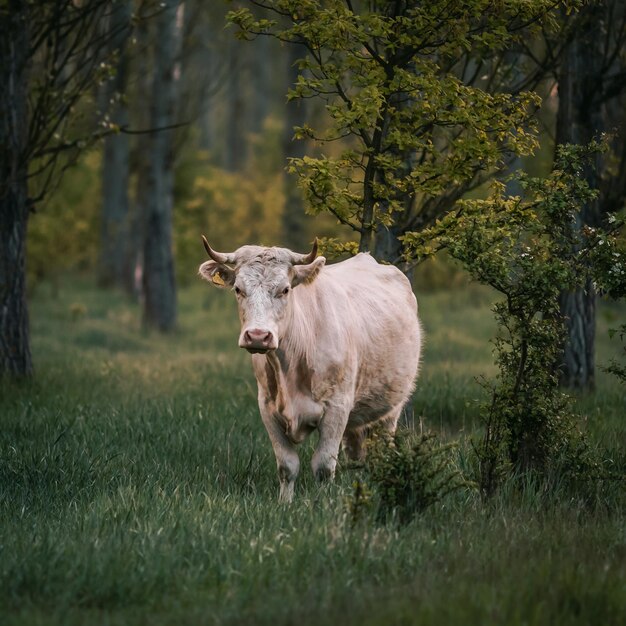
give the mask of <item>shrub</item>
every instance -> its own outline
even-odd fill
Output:
[[[395,520],[402,524],[407,523],[431,506],[439,502],[450,493],[469,485],[453,462],[451,451],[455,449],[455,444],[437,445],[433,434],[423,434],[416,439],[405,433],[392,435],[386,432],[374,431],[367,443],[367,456],[364,464],[365,480],[355,480],[352,493],[348,500],[349,515],[353,525],[361,518],[364,511],[374,507],[379,521]]]
[[[460,203],[458,209],[430,229],[407,236],[406,241],[417,257],[430,255],[444,248],[468,270],[474,279],[491,286],[504,297],[493,308],[499,330],[494,342],[494,351],[499,373],[494,381],[484,383],[490,390],[490,400],[483,408],[484,436],[475,446],[478,482],[485,498],[491,496],[504,476],[511,473],[532,473],[548,478],[560,473],[572,477],[586,478],[596,474],[597,466],[579,430],[570,400],[559,388],[559,365],[564,334],[563,322],[559,312],[560,291],[578,288],[591,275],[612,285],[624,270],[623,256],[616,249],[617,221],[605,229],[580,229],[576,227],[577,216],[582,206],[597,195],[579,175],[582,164],[602,147],[595,143],[587,147],[562,146],[552,174],[546,179],[519,178],[526,197],[506,196],[502,182],[493,183],[493,194],[487,200],[467,200]]]

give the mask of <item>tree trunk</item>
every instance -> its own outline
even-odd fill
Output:
[[[28,128],[27,108],[28,22],[28,11],[25,1],[12,0],[5,9],[0,9],[0,376],[26,376],[32,373],[25,277],[26,238],[29,209],[27,182],[27,162],[25,157]]]
[[[128,263],[130,273],[133,279],[132,294],[143,303],[143,268],[145,220],[147,216],[148,183],[150,167],[151,136],[143,131],[134,138],[130,167],[134,177],[134,189],[133,200],[129,207],[129,252]],[[141,94],[150,94],[152,89],[151,72],[153,65],[151,38],[151,32],[148,21],[140,16],[136,30],[138,54],[133,57],[133,75],[137,76],[131,110],[133,127],[144,130],[150,128],[150,104],[147,98],[141,96]]]
[[[270,45],[271,41],[269,37],[260,37],[246,46],[248,57],[247,74],[250,78],[249,83],[252,87],[251,93],[246,94],[247,100],[251,105],[249,112],[250,119],[249,126],[251,132],[259,134],[263,132],[265,120],[269,114],[270,108],[271,77],[270,70],[272,63]],[[290,49],[296,46],[289,46]]]
[[[623,92],[606,103],[604,112],[605,116],[604,128],[614,129],[614,135],[611,141],[611,175],[607,175],[606,168],[603,177],[600,201],[602,214],[619,212],[626,204],[626,83]]]
[[[131,294],[133,290],[133,265],[129,257],[131,253],[129,232],[130,222],[128,189],[129,175],[130,139],[127,134],[121,133],[105,138],[102,171],[102,209],[101,242],[98,272],[99,283],[103,286],[120,286]],[[131,4],[130,0],[123,0],[116,3],[112,11],[110,26],[112,35],[111,50],[118,51],[119,57],[115,78],[105,85],[106,101],[105,106],[110,112],[110,121],[120,127],[128,126],[129,114],[125,96],[128,73],[128,57],[126,45],[130,32]]]
[[[567,341],[563,350],[563,359],[561,381],[564,386],[576,389],[590,390],[594,388],[596,295],[591,279],[587,279],[583,288],[572,291],[565,291],[561,292],[559,301],[561,314],[566,321]]]
[[[602,41],[602,7],[590,5],[586,10],[586,18],[567,47],[563,59],[558,78],[559,102],[557,121],[556,144],[585,144],[601,133],[603,126],[601,99],[601,72],[602,52],[599,48]],[[596,294],[591,279],[587,278],[583,287],[573,291],[563,291],[560,297],[560,309],[566,325],[566,339],[563,349],[561,379],[562,385],[574,389],[589,390],[594,388],[594,355]],[[585,225],[596,226],[600,221],[600,209],[598,199],[582,207],[574,228],[580,231]],[[598,188],[598,162],[595,167],[586,167],[583,174],[590,187]]]
[[[306,233],[303,195],[297,184],[296,176],[285,171],[283,176],[285,200],[282,223],[284,246],[295,250],[306,249],[308,244]],[[294,127],[303,125],[306,120],[306,111],[305,100],[301,99],[287,101],[285,115],[285,125],[283,135],[283,152],[286,162],[288,158],[301,158],[305,155],[306,145],[304,140],[293,140]],[[304,46],[294,44],[287,47],[287,83],[289,88],[295,85],[299,72],[296,62],[306,54]]]
[[[373,255],[377,260],[386,262],[397,266],[411,281],[412,275],[412,266],[408,266],[403,259],[403,245],[399,238],[405,234],[406,228],[402,225],[401,218],[399,214],[393,224],[388,227],[379,226],[375,234],[374,243]]]
[[[226,131],[224,155],[224,168],[232,172],[238,172],[242,170],[246,161],[246,154],[244,105],[240,74],[242,70],[240,43],[233,38],[228,45],[229,65],[226,88],[227,110]]]
[[[198,142],[198,148],[208,155],[215,151],[215,129],[213,125],[213,118],[214,112],[211,100],[213,96],[212,92],[215,88],[215,77],[219,70],[219,64],[215,61],[220,56],[215,54],[215,49],[210,42],[214,42],[217,38],[212,16],[205,11],[199,14],[200,25],[196,25],[197,31],[196,37],[201,43],[197,44],[194,56],[190,63],[193,67],[189,73],[189,78],[187,82],[191,83],[199,70],[204,74],[199,90],[197,82],[190,87],[199,93],[199,106],[197,114]]]
[[[164,332],[172,330],[176,322],[176,290],[172,249],[173,175],[173,130],[165,129],[174,123],[177,88],[176,64],[180,41],[180,29],[178,19],[178,0],[166,0],[164,9],[156,19],[156,49],[151,101],[151,128],[157,129],[150,134],[150,151],[151,161],[148,173],[145,203],[143,283],[144,297],[144,320],[146,324]]]
[[[387,227],[379,223],[373,234],[373,255],[377,260],[386,262],[397,266],[411,281],[413,273],[412,265],[408,265],[403,258],[403,245],[400,239],[408,230],[407,226],[412,210],[413,199],[408,193],[402,197],[402,209],[394,212],[391,225]],[[396,146],[389,146],[388,151],[401,160],[397,175],[400,180],[405,177],[415,169],[416,154],[412,151],[403,150]],[[408,105],[410,99],[405,94],[399,95],[391,99],[392,106],[397,109],[402,109]],[[387,132],[387,128],[383,126],[383,136]],[[383,212],[388,211],[387,207],[383,205]]]

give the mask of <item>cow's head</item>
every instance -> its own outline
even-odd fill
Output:
[[[325,263],[325,257],[317,257],[317,240],[309,254],[298,254],[284,248],[252,246],[244,246],[232,253],[220,253],[213,250],[203,236],[204,246],[211,260],[202,264],[199,269],[200,276],[217,287],[233,289],[237,298],[241,323],[239,346],[253,353],[265,353],[278,347],[292,302],[292,290],[299,285],[312,283]]]

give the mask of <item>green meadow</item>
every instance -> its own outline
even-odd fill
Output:
[[[114,292],[97,291],[86,280],[73,278],[56,290],[44,283],[32,296],[31,317],[36,374],[32,382],[0,384],[0,624],[95,624],[206,625],[215,624],[355,624],[505,624],[510,625],[619,624],[626,620],[626,522],[623,483],[585,487],[585,498],[537,486],[507,483],[488,505],[472,490],[458,491],[405,526],[377,523],[373,515],[351,524],[346,501],[359,472],[341,462],[335,484],[319,488],[308,467],[315,435],[302,448],[303,467],[292,506],[278,506],[275,461],[256,406],[256,387],[247,353],[237,348],[238,320],[233,296],[199,285],[180,292],[179,331],[167,337],[142,331],[139,307]],[[431,429],[444,441],[459,440],[457,465],[466,470],[471,437],[480,432],[479,405],[484,396],[476,378],[495,375],[489,340],[496,329],[489,309],[492,293],[470,285],[456,290],[418,295],[426,340],[411,429]],[[617,471],[626,471],[626,396],[618,381],[600,371],[595,394],[575,400],[580,419],[593,445],[611,459]],[[623,307],[604,302],[599,311],[598,362],[601,366],[619,354],[620,347],[606,332],[626,314]]]

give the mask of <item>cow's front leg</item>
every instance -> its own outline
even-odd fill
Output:
[[[291,503],[294,493],[295,481],[299,472],[300,461],[294,445],[286,436],[284,431],[267,405],[262,407],[261,413],[263,421],[270,438],[276,459],[280,485],[279,502]]]
[[[321,420],[318,426],[319,434],[319,442],[313,455],[311,464],[314,475],[318,481],[325,481],[333,478],[335,473],[336,466],[340,448],[349,416],[349,410],[347,406],[343,405],[333,405],[327,407]]]

